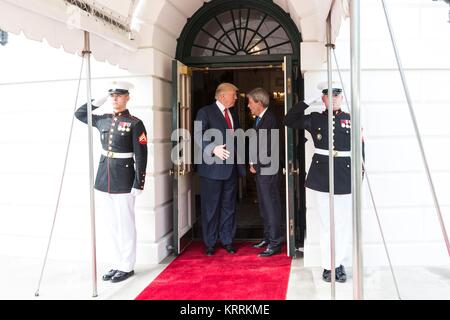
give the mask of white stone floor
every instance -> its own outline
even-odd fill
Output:
[[[1,275],[0,282],[0,300],[132,300],[168,265],[173,258],[169,257],[160,264],[143,267],[137,265],[134,276],[123,282],[115,284],[100,280],[106,268],[98,264],[98,297],[93,298],[92,277],[91,267],[89,263],[58,261],[48,261],[40,288],[39,297],[35,297],[41,268],[42,260],[0,256]],[[436,267],[413,267],[397,266],[395,269],[401,298],[405,300],[450,300],[450,266]],[[321,280],[322,269],[318,267],[310,268],[303,267],[303,258],[293,259],[287,295],[287,300],[327,300],[331,298],[330,285]],[[398,299],[391,273],[389,267],[366,267],[364,271],[364,298],[371,300],[394,300]],[[342,300],[353,299],[353,291],[351,275],[351,270],[347,270],[350,279],[344,284],[336,283],[336,300]]]

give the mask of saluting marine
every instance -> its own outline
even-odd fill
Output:
[[[102,147],[102,151],[95,182],[95,188],[104,206],[107,222],[109,226],[114,255],[112,269],[102,277],[104,281],[118,282],[124,280],[134,274],[134,267],[136,259],[136,252],[135,203],[135,196],[141,193],[144,188],[147,162],[147,135],[145,127],[141,120],[131,115],[126,105],[129,100],[129,89],[133,88],[130,82],[113,82],[107,96],[92,102],[92,110],[96,109],[105,103],[110,96],[114,112],[101,115],[92,115],[92,125],[99,130]],[[87,104],[83,104],[75,113],[76,118],[87,124]]]
[[[322,100],[326,107],[324,112],[315,112],[305,115],[305,109],[309,107],[306,103],[300,102],[293,106],[285,116],[285,125],[294,128],[307,130],[311,135],[314,143],[315,149],[305,184],[307,188],[311,189],[315,199],[316,207],[320,217],[320,236],[322,265],[324,269],[322,279],[330,283],[331,279],[329,205],[329,170],[328,109],[329,105],[328,96],[328,82],[322,82],[317,86],[322,92]],[[333,137],[334,181],[335,233],[335,261],[337,266],[336,271],[336,282],[346,282],[346,275],[344,265],[351,262],[352,220],[351,175],[351,125],[350,114],[341,110],[342,96],[342,87],[337,83],[333,82]]]

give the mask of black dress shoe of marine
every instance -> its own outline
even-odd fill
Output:
[[[347,277],[346,276],[345,270],[343,265],[341,265],[337,268],[336,269],[336,281],[343,283],[346,282]]]
[[[206,254],[207,256],[211,256],[214,255],[215,251],[214,247],[207,247],[206,250]]]
[[[268,247],[266,250],[258,254],[258,256],[263,257],[268,257],[276,254],[281,253],[281,248],[277,247],[276,248],[272,248]]]
[[[223,246],[226,251],[231,254],[235,254],[236,253],[236,249],[230,244],[226,245]]]
[[[331,282],[331,270],[324,269],[323,273],[322,278],[325,282]]]
[[[118,270],[115,275],[111,278],[111,282],[115,282],[114,283],[123,281],[124,280],[125,280],[131,276],[134,275],[134,271],[133,270],[129,272],[125,272]]]
[[[104,281],[108,281],[112,279],[111,278],[115,275],[118,270],[116,270],[112,269],[107,272],[107,273],[102,276],[102,280]]]
[[[252,245],[253,248],[257,248],[259,249],[265,247],[269,245],[269,241],[265,240],[261,240],[259,243]]]

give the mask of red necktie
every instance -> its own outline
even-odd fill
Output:
[[[233,128],[232,125],[231,121],[228,114],[228,109],[226,109],[224,110],[225,114],[225,119],[228,125],[228,128],[231,129]]]

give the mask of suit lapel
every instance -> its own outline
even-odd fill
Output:
[[[215,116],[218,122],[222,124],[223,129],[228,129],[228,125],[226,121],[224,116],[219,107],[215,102],[212,106],[214,110],[213,113]],[[234,121],[234,118],[233,119]]]
[[[258,124],[258,126],[256,126],[256,121],[255,124],[255,129],[257,129],[261,127],[266,118],[269,111],[270,110],[266,110],[266,111],[260,120]]]

